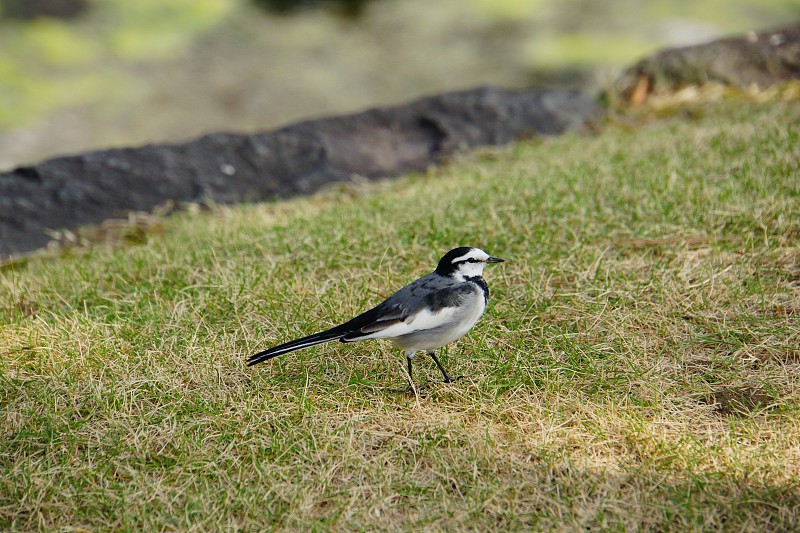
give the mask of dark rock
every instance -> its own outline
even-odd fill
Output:
[[[723,39],[700,45],[664,50],[639,62],[624,72],[615,85],[615,91],[624,99],[635,104],[640,103],[651,93],[674,90],[690,85],[698,85],[712,81],[741,88],[757,87],[763,89],[778,83],[800,79],[800,25],[777,30]]]
[[[314,192],[327,182],[350,180],[355,175],[376,179],[421,170],[459,149],[506,143],[525,135],[556,134],[581,126],[601,113],[591,97],[572,91],[507,90],[489,87],[443,94],[392,107],[378,108],[355,114],[302,122],[274,131],[247,135],[223,133],[208,135],[182,145],[150,145],[137,148],[114,149],[56,158],[0,174],[0,256],[31,250],[46,244],[49,239],[46,231],[97,223],[130,211],[148,211],[164,201],[195,202],[209,199],[221,203],[261,200]]]
[[[0,17],[8,19],[25,20],[31,20],[41,18],[48,18],[71,19],[83,14],[87,10],[88,6],[87,0],[0,0]]]

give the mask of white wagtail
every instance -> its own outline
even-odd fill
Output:
[[[413,384],[412,359],[416,352],[422,350],[428,353],[442,373],[446,383],[454,381],[435,355],[434,350],[451,343],[463,336],[475,325],[484,312],[488,298],[488,286],[482,275],[484,267],[489,263],[497,263],[505,260],[489,255],[479,248],[459,247],[450,251],[441,258],[435,271],[406,285],[379,305],[336,327],[282,344],[258,353],[250,357],[247,364],[251,366],[283,354],[334,340],[349,342],[370,339],[389,339],[405,351],[409,378]]]

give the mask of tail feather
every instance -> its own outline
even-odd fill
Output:
[[[289,352],[336,340],[351,341],[360,340],[357,338],[343,339],[346,335],[359,332],[373,324],[384,314],[383,319],[398,318],[398,309],[391,308],[389,314],[385,314],[385,305],[382,304],[359,315],[345,323],[341,324],[330,329],[285,343],[255,354],[248,359],[247,365],[251,366]]]
[[[333,329],[303,337],[274,347],[257,353],[250,357],[247,361],[247,366],[252,366],[262,362],[286,353],[339,339],[348,332],[339,330],[339,328],[333,328]]]

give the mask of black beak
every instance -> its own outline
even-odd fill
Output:
[[[487,263],[497,263],[504,262],[505,260],[501,258],[495,257],[491,257],[491,256],[487,259]]]

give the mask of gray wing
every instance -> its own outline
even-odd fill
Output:
[[[340,339],[343,342],[353,341],[365,336],[379,332],[389,327],[403,322],[423,309],[429,309],[434,312],[439,311],[444,308],[457,306],[474,293],[474,288],[468,283],[456,283],[435,273],[431,273],[403,287],[378,306],[356,317],[342,326],[349,332]]]

